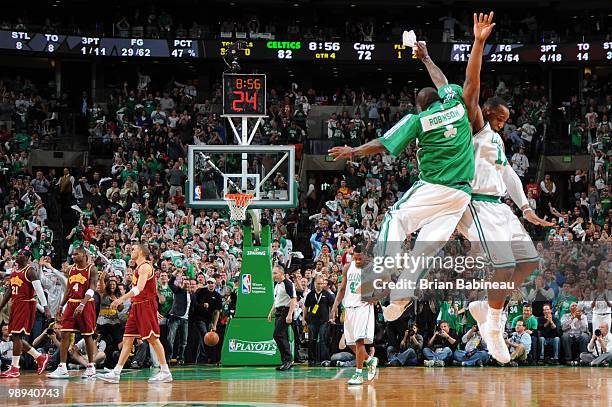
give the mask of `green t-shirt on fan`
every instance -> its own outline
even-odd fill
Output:
[[[515,328],[518,321],[523,321],[524,325],[526,329],[535,331],[538,327],[538,323],[536,318],[532,315],[526,320],[525,321],[522,315],[519,315],[512,319],[511,328]]]
[[[406,115],[379,139],[382,145],[395,157],[399,156],[409,145],[414,140],[418,141],[417,157],[420,171],[420,179],[430,183],[443,185],[471,193],[471,185],[474,175],[474,153],[471,128],[465,104],[462,98],[462,88],[454,84],[449,84],[438,89],[440,100],[433,103],[424,111],[417,115]]]

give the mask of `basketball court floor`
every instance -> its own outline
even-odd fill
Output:
[[[291,406],[496,406],[612,406],[612,369],[602,368],[557,367],[491,368],[461,368],[457,367],[435,368],[381,368],[377,379],[362,386],[347,387],[346,382],[355,368],[325,368],[298,366],[287,372],[277,372],[274,368],[218,367],[188,366],[172,370],[175,381],[171,383],[148,385],[149,370],[125,370],[120,385],[107,384],[101,381],[82,381],[75,370],[70,380],[50,380],[32,373],[26,373],[19,379],[6,379],[0,382],[0,402],[10,406],[25,405],[81,406]],[[16,390],[40,389],[21,397],[16,397]]]

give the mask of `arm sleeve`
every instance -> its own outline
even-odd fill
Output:
[[[529,202],[522,188],[522,183],[520,179],[512,167],[508,165],[505,165],[503,170],[502,175],[503,180],[506,185],[508,193],[517,206],[521,208],[525,205],[529,205]]]
[[[286,279],[284,281],[285,290],[287,294],[290,298],[295,298],[297,297],[296,293],[295,288],[292,282]]]
[[[47,305],[47,301],[40,280],[35,280],[31,283],[36,293],[38,300],[38,301],[42,307],[48,306]]]
[[[394,156],[396,157],[408,146],[410,142],[414,140],[419,136],[421,129],[419,119],[417,115],[409,114],[405,116],[383,135],[378,139],[383,146]]]

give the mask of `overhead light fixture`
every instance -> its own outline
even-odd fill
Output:
[[[378,66],[377,71],[382,71],[383,70],[380,66],[379,68]]]
[[[416,8],[419,9],[423,6],[421,5],[417,5]]]
[[[356,4],[350,4],[351,9],[352,8],[356,7]]]
[[[299,7],[299,3],[294,3],[293,6],[295,7]]]

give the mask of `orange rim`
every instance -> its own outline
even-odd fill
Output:
[[[236,194],[225,194],[225,199],[228,200],[233,200],[237,206],[238,206],[242,207],[247,206],[250,201],[254,196],[253,194],[246,194],[238,193]]]

